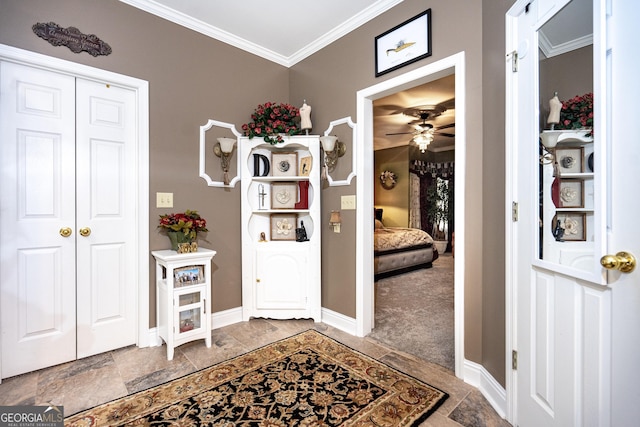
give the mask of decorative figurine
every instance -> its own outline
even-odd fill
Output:
[[[304,100],[303,106],[299,109],[301,120],[301,130],[305,130],[307,135],[309,134],[308,130],[312,129],[312,123],[310,119],[311,111],[311,106],[307,105],[306,100]]]
[[[562,102],[558,100],[557,92],[555,92],[554,97],[550,99],[549,103],[550,113],[547,120],[547,124],[551,124],[551,130],[554,130],[555,124],[558,124],[560,121],[560,111],[562,107]]]
[[[296,228],[296,241],[299,242],[309,241],[307,234],[303,221],[301,221],[301,225],[300,228]]]

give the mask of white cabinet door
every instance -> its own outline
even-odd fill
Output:
[[[307,293],[308,275],[307,271],[308,261],[308,250],[285,250],[281,248],[274,249],[257,249],[256,256],[255,272],[256,282],[256,310],[307,310]]]

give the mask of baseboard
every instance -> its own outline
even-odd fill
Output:
[[[483,395],[495,410],[502,418],[506,418],[506,410],[507,406],[506,397],[506,391],[483,366],[474,362],[468,360],[464,360],[464,370],[463,377],[465,382],[477,388]]]
[[[321,308],[322,323],[323,323],[355,336],[356,334],[356,319],[344,315],[326,308]]]
[[[213,313],[212,314],[212,320],[211,318],[212,329],[216,329],[233,324],[237,323],[242,322],[242,307],[238,307]]]

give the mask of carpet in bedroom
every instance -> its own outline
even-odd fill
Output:
[[[452,371],[455,371],[454,338],[454,260],[450,253],[441,254],[430,269],[423,269],[380,280],[375,283],[375,327],[369,336],[383,343],[427,361],[440,365]]]

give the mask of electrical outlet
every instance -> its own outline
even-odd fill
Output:
[[[173,206],[173,193],[163,193],[157,192],[156,194],[157,198],[157,202],[156,204],[158,208],[172,208]]]
[[[354,195],[349,195],[345,196],[341,196],[341,209],[344,210],[355,210],[356,208],[356,196]]]

